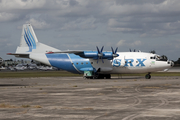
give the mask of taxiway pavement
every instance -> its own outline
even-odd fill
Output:
[[[110,79],[93,80],[89,79],[84,80],[83,78],[79,77],[62,77],[22,78],[0,79],[0,119],[7,120],[23,120],[27,119],[50,120],[180,120],[180,77],[156,77],[152,76],[152,79],[148,80],[143,77],[133,76],[127,76],[120,79],[116,78]]]

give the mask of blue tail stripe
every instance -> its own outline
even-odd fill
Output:
[[[26,42],[28,45],[28,47],[30,47],[28,42],[25,36],[24,37],[24,38]]]
[[[34,44],[32,39],[29,34],[29,31],[27,29],[27,35],[32,45],[32,48],[34,48]]]
[[[24,38],[27,44],[28,44],[29,50],[28,52],[31,52],[32,50],[32,48],[28,42],[28,41],[25,35],[24,34]]]
[[[26,34],[25,28],[24,30],[24,34],[25,32],[24,37],[24,38],[29,47],[30,47],[30,45],[25,34]]]
[[[36,49],[36,43],[34,38],[31,33],[29,29],[29,26],[28,28],[28,33],[29,37],[31,40],[33,45],[33,49]]]
[[[32,45],[27,35],[26,31],[24,31],[25,33],[24,37],[25,37],[27,45],[28,43],[29,48],[29,52],[33,51],[32,50]]]
[[[25,35],[27,39],[27,41],[28,41],[30,46],[32,47],[32,45],[30,41],[26,32],[25,30]]]

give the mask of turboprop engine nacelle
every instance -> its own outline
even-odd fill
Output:
[[[114,57],[118,57],[119,55],[118,54],[114,54],[111,52],[105,52],[99,53],[96,51],[85,51],[82,53],[78,55],[84,58],[86,58],[99,59],[97,58],[112,60]]]

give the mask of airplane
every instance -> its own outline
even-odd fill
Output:
[[[4,60],[0,57],[0,66],[2,66]]]
[[[27,68],[27,69],[32,70],[34,70],[38,68],[39,67],[35,64],[31,64],[33,63],[29,64],[26,64]]]
[[[14,70],[19,71],[23,71],[28,68],[26,67],[28,66],[21,65],[23,64],[19,64],[15,66],[14,69]]]
[[[44,44],[38,41],[38,40],[31,24],[24,24],[22,29],[22,33],[21,37],[20,44],[17,48],[15,53],[7,53],[7,55],[15,55],[16,57],[27,58],[37,61],[38,61],[47,65],[51,66],[68,71],[74,73],[80,74],[84,74],[85,78],[89,77],[95,79],[104,79],[102,78],[110,79],[112,74],[135,73],[147,73],[145,76],[146,80],[151,78],[151,73],[157,71],[168,69],[174,66],[173,62],[169,60],[164,61],[164,59],[161,59],[160,55],[149,53],[138,51],[140,52],[117,52],[118,48],[114,50],[111,46],[111,51],[103,52],[104,45],[100,50],[98,47],[96,47],[97,51],[70,50],[64,51],[62,51],[53,47]]]
[[[16,71],[15,70],[13,66],[8,66],[7,69],[12,71]]]
[[[7,69],[2,66],[4,61],[0,56],[0,71],[3,70]]]
[[[38,66],[40,67],[36,67],[40,70],[46,71],[53,70],[52,65],[51,67],[47,66],[43,67],[45,66]]]
[[[0,68],[0,72],[2,70],[6,70],[6,68],[2,66]]]

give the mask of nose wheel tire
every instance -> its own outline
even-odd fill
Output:
[[[149,74],[148,74],[144,77],[147,79],[151,79],[151,75]]]

